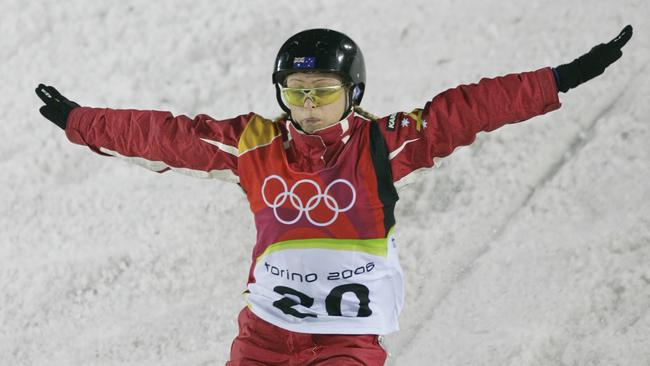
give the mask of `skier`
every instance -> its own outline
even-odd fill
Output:
[[[70,142],[85,145],[99,154],[123,158],[161,173],[170,170],[205,178],[218,178],[238,183],[245,192],[258,230],[246,289],[247,305],[239,314],[239,334],[232,343],[229,365],[383,365],[387,356],[379,337],[398,330],[398,317],[403,303],[403,282],[394,235],[396,188],[414,176],[417,170],[434,166],[434,158],[448,156],[456,147],[472,143],[479,131],[491,131],[506,124],[519,122],[560,108],[558,92],[565,92],[599,75],[622,55],[621,49],[633,34],[628,24],[614,40],[597,46],[573,61],[554,68],[481,79],[478,83],[458,86],[438,94],[422,108],[378,118],[360,108],[366,81],[364,61],[360,48],[353,40],[336,30],[310,29],[290,37],[278,51],[272,76],[280,107],[287,113],[273,121],[252,113],[218,121],[203,113],[193,118],[162,111],[128,110],[83,107],[61,95],[54,87],[40,84],[35,91],[45,104],[39,109],[42,115],[64,130]]]

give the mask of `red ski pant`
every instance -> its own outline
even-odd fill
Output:
[[[234,340],[231,347],[230,361],[226,362],[226,366],[270,365],[295,366],[301,365],[316,366],[379,366],[384,365],[387,354],[380,344],[376,335],[346,335],[312,334],[298,333],[286,330],[269,323],[256,316],[247,307],[240,312],[238,319],[239,327],[239,334]]]

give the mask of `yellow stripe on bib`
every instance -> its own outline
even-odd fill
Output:
[[[362,252],[383,257],[387,257],[389,239],[391,236],[392,228],[387,238],[365,239],[341,239],[325,238],[303,239],[283,241],[275,243],[267,247],[265,251],[255,259],[257,263],[265,256],[271,253],[283,250],[296,249],[327,249],[349,251]]]

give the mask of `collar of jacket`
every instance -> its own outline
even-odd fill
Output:
[[[335,159],[344,147],[350,136],[357,127],[355,123],[354,112],[351,112],[347,117],[332,125],[315,131],[311,135],[297,129],[289,119],[285,120],[285,125],[288,132],[288,150],[292,150],[290,155],[293,157],[293,165],[300,170],[312,171],[329,166],[334,163]]]

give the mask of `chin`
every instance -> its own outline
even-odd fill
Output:
[[[319,128],[311,126],[312,127],[302,127],[303,131],[308,134],[310,134],[319,129]]]
[[[320,120],[316,122],[304,122],[304,121],[300,123],[301,128],[306,132],[312,132],[321,128],[325,127],[327,125],[321,120]]]

